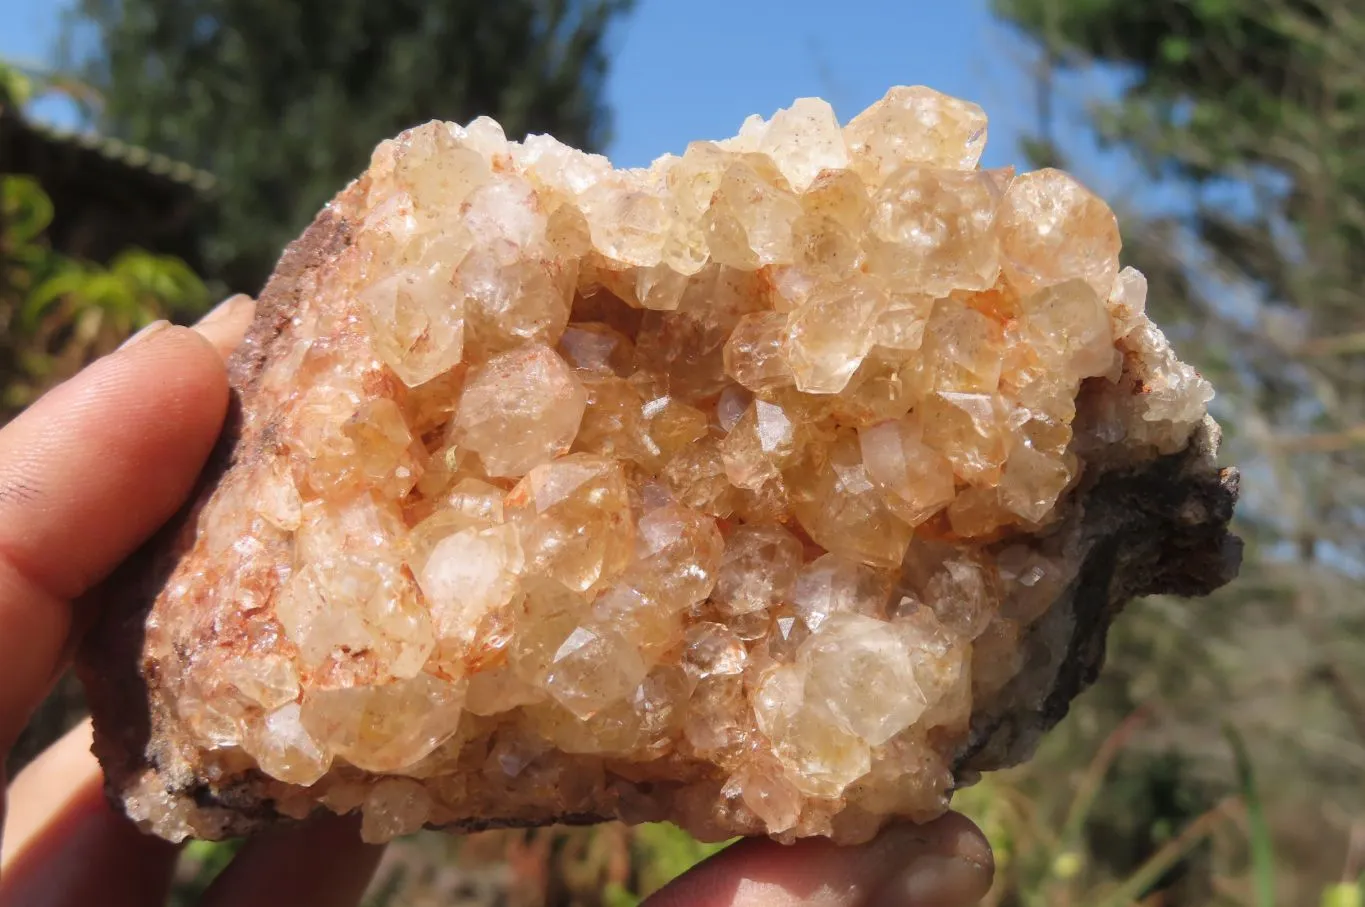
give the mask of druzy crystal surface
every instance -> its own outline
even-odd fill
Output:
[[[1065,173],[979,169],[987,122],[979,107],[921,88],[897,88],[842,128],[827,103],[806,98],[722,142],[698,142],[641,170],[621,170],[542,135],[510,143],[495,122],[429,123],[386,143],[282,263],[233,373],[242,404],[225,465],[169,548],[174,557],[140,623],[139,671],[152,714],[139,750],[110,774],[128,813],[164,837],[222,837],[269,816],[360,810],[371,841],[434,826],[670,819],[705,839],[744,834],[865,840],[890,818],[932,819],[973,766],[1016,759],[1029,745],[1023,719],[997,759],[989,736],[1017,715],[1041,715],[1070,657],[1067,641],[1131,594],[1181,586],[1160,571],[1176,555],[1153,548],[1138,580],[1111,563],[1098,589],[1077,597],[1090,557],[1134,530],[1096,488],[1170,464],[1165,487],[1213,474],[1209,384],[1179,359],[1144,312],[1145,280],[1119,263],[1119,226],[1106,204]],[[1171,517],[1218,541],[1226,512]],[[107,766],[120,734],[108,719],[101,730]]]

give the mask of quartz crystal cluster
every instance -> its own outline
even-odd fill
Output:
[[[987,120],[978,107],[923,88],[898,88],[841,128],[828,103],[806,98],[722,142],[697,142],[645,169],[621,170],[542,135],[511,143],[492,120],[422,125],[379,147],[367,172],[342,193],[283,262],[234,370],[242,405],[226,465],[180,530],[149,610],[139,617],[140,673],[151,715],[137,770],[110,771],[127,812],[164,837],[218,837],[245,828],[243,816],[360,811],[371,841],[430,826],[667,819],[706,839],[748,834],[864,841],[893,816],[926,821],[945,810],[981,714],[1013,696],[1019,709],[1037,708],[1012,683],[1028,667],[1030,634],[1075,584],[1094,542],[1085,530],[1087,488],[1182,453],[1202,431],[1211,390],[1146,317],[1144,277],[1119,265],[1119,226],[1107,205],[1066,173],[980,169]],[[119,732],[104,722],[105,756]]]

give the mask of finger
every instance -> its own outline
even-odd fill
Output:
[[[311,907],[355,907],[359,902],[383,853],[383,847],[362,843],[357,819],[327,816],[296,826],[265,831],[249,840],[232,863],[215,880],[198,907],[292,907],[305,904]]]
[[[869,844],[841,848],[822,838],[803,839],[788,847],[765,839],[750,839],[726,849],[678,878],[645,901],[645,907],[888,907],[965,907],[976,904],[988,892],[993,874],[993,860],[985,837],[971,822],[958,814],[950,814],[921,827],[908,824],[887,828]]]
[[[177,510],[189,492],[220,430],[228,402],[224,362],[207,339],[192,330],[161,324],[55,389],[0,431],[0,747],[12,741],[45,690],[58,664],[72,618],[68,602],[95,584]]]
[[[10,808],[0,840],[0,907],[106,907],[130,907],[164,903],[178,850],[162,840],[141,834],[131,822],[112,811],[103,795],[100,768],[90,752],[91,728],[87,720],[57,742],[18,775],[9,789]]]
[[[195,325],[194,329],[208,340],[225,360],[241,341],[254,318],[255,302],[250,296],[239,294],[226,300],[211,311]]]

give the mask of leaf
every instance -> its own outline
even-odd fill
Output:
[[[1269,827],[1256,783],[1253,767],[1244,740],[1230,723],[1224,726],[1224,734],[1232,750],[1237,779],[1247,811],[1255,900],[1256,907],[1275,907],[1274,865],[1275,860],[1272,840]]]
[[[1169,36],[1161,42],[1160,52],[1163,58],[1169,63],[1177,65],[1188,61],[1192,54],[1192,48],[1190,43],[1187,39],[1177,36]]]
[[[1363,907],[1365,903],[1365,891],[1362,887],[1362,882],[1345,882],[1333,885],[1324,890],[1321,902],[1321,907]]]
[[[52,202],[35,178],[22,175],[2,175],[0,179],[0,220],[11,237],[3,244],[8,247],[11,242],[19,244],[32,243],[50,224],[54,214]]]
[[[1233,17],[1237,12],[1236,5],[1228,0],[1197,0],[1195,7],[1197,15],[1202,19],[1212,22],[1220,20],[1227,20]]]
[[[131,249],[119,254],[111,264],[110,271],[126,283],[133,294],[144,301],[145,314],[163,315],[173,311],[197,311],[207,306],[208,290],[195,272],[181,260],[171,256],[155,255],[139,249]]]
[[[68,296],[77,296],[83,292],[91,277],[85,266],[75,262],[69,262],[54,275],[48,278],[32,289],[25,300],[19,314],[19,325],[26,331],[33,331],[45,315],[48,308]]]
[[[603,901],[604,907],[637,907],[641,901],[640,897],[632,893],[623,886],[617,883],[609,883],[603,891]]]
[[[132,284],[121,276],[112,272],[100,270],[92,270],[84,286],[75,295],[79,306],[83,308],[96,308],[130,322],[134,320],[137,313],[138,297]]]
[[[0,61],[0,108],[11,105],[18,107],[24,107],[32,98],[34,93],[32,80],[14,66]]]

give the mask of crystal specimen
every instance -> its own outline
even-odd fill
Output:
[[[1231,578],[1236,544],[1227,534],[1237,475],[1214,465],[1218,429],[1204,413],[1212,391],[1147,318],[1142,275],[1119,267],[1117,222],[1105,204],[1067,174],[980,170],[986,118],[977,106],[922,88],[897,88],[841,130],[828,104],[808,98],[722,142],[698,142],[644,170],[622,170],[542,136],[509,143],[493,121],[425,124],[379,146],[368,171],[335,199],[281,261],[230,373],[240,404],[194,506],[125,570],[123,602],[105,618],[82,657],[112,797],[143,826],[170,839],[221,837],[320,809],[363,812],[365,836],[379,840],[419,828],[668,819],[707,839],[746,834],[864,840],[891,818],[932,819],[975,773],[1020,761],[1097,670],[1108,622],[1132,595],[1206,592]]]

